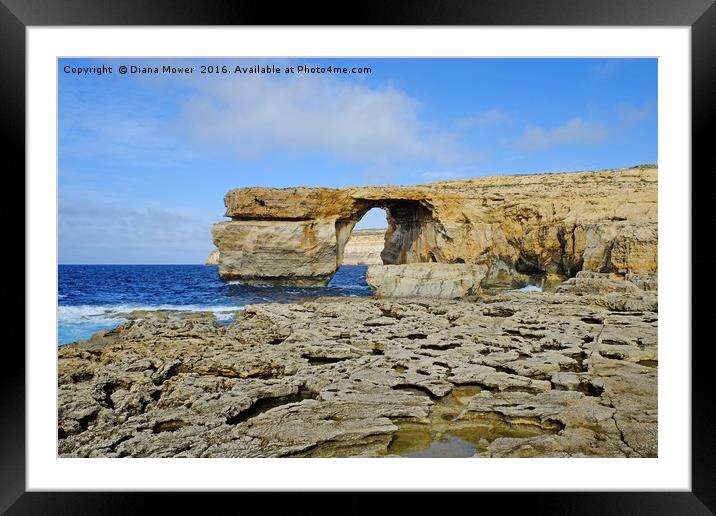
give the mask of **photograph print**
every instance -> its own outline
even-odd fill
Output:
[[[60,58],[58,65],[58,205],[57,452],[59,457],[267,458],[272,457],[475,457],[658,458],[657,59],[537,58],[190,58]]]

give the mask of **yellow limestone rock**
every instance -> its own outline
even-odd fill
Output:
[[[420,264],[386,265],[373,265],[369,267],[366,276],[366,280],[378,297],[428,297],[436,299],[455,299],[478,295],[482,292],[480,285],[487,269],[486,265],[456,264],[424,263]]]
[[[386,229],[367,229],[363,230],[354,230],[344,249],[343,265],[379,265],[383,263],[381,255],[385,242]]]
[[[205,262],[205,265],[218,265],[219,261],[219,250],[215,250],[210,253]]]
[[[326,284],[344,260],[345,248],[354,226],[369,209],[380,206],[388,212],[388,225],[381,254],[383,264],[406,264],[430,262],[475,264],[487,266],[486,281],[503,274],[522,273],[547,273],[573,277],[579,270],[621,274],[649,274],[657,271],[657,167],[645,165],[633,168],[585,172],[497,176],[403,187],[397,186],[379,186],[336,189],[322,188],[246,188],[231,190],[225,196],[226,214],[231,220],[218,223],[212,229],[213,240],[220,252],[219,272],[222,279],[237,279],[251,283],[278,283],[317,286]]]

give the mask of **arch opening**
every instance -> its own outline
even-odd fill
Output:
[[[344,264],[345,249],[355,230],[360,230],[369,225],[375,225],[380,218],[378,209],[384,211],[386,218],[382,249],[380,253],[380,260],[374,263],[391,264],[398,264],[442,261],[429,250],[432,246],[424,244],[433,240],[430,236],[434,231],[432,209],[419,201],[408,199],[383,199],[377,200],[359,199],[355,202],[358,209],[352,218],[336,221],[337,257],[337,266]],[[375,235],[373,235],[373,244],[375,247]],[[351,244],[350,251],[355,244]]]
[[[381,253],[384,247],[385,237],[388,226],[388,215],[385,209],[380,207],[373,207],[364,212],[357,220],[355,224],[348,234],[343,237],[347,238],[343,249],[339,249],[341,255],[337,265],[368,265],[383,264]],[[337,235],[340,239],[338,223],[337,225]],[[348,225],[342,231],[347,232]]]

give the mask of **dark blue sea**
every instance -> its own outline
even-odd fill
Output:
[[[324,288],[264,287],[242,285],[237,282],[224,282],[219,279],[217,266],[193,265],[60,265],[58,272],[59,283],[58,316],[58,345],[89,337],[98,330],[112,328],[124,321],[118,314],[140,309],[169,309],[188,312],[197,311],[212,311],[220,321],[230,321],[233,316],[232,312],[248,304],[266,302],[291,302],[316,296],[368,296],[372,293],[365,280],[366,266],[342,266],[328,285]]]

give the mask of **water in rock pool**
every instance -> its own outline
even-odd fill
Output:
[[[478,386],[455,386],[448,395],[435,401],[426,420],[397,422],[398,430],[394,435],[387,449],[386,454],[410,457],[440,457],[445,458],[472,457],[486,450],[489,443],[500,437],[532,437],[548,433],[555,433],[561,429],[559,424],[549,421],[541,421],[536,418],[522,418],[512,421],[503,419],[496,413],[463,412],[470,398],[482,391]]]
[[[237,282],[224,282],[219,279],[216,266],[194,265],[59,265],[58,273],[58,345],[89,337],[98,330],[112,328],[124,321],[121,315],[136,310],[177,310],[186,312],[213,311],[219,321],[231,322],[235,312],[247,304],[269,302],[290,302],[305,298],[321,296],[371,296],[371,290],[365,281],[366,266],[342,266],[328,285],[323,288],[310,288],[242,285]]]

